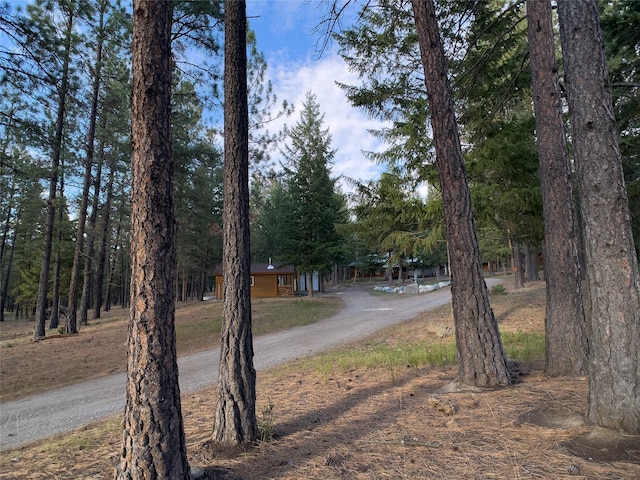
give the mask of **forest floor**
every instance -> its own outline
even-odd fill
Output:
[[[640,439],[584,425],[588,386],[586,378],[549,378],[543,374],[543,359],[513,365],[514,385],[502,389],[451,391],[447,387],[455,377],[456,367],[335,367],[329,371],[315,369],[313,359],[302,359],[258,374],[258,418],[265,440],[245,451],[225,451],[213,448],[208,441],[212,430],[216,388],[209,388],[185,396],[182,405],[190,465],[202,470],[208,480],[413,479],[640,479]],[[112,479],[120,448],[122,431],[120,416],[71,432],[0,453],[0,479]],[[501,331],[524,332],[544,332],[545,287],[541,281],[516,292],[507,286],[507,294],[490,296]],[[440,307],[345,348],[366,349],[367,345],[382,343],[391,346],[409,343],[451,342],[452,337],[442,338],[443,326],[451,325],[451,307]],[[16,370],[2,360],[2,381],[15,374],[25,378],[37,374],[27,361]],[[58,356],[79,355],[82,344],[58,351]],[[122,338],[116,336],[113,355],[121,355]],[[13,348],[28,348],[16,338]]]

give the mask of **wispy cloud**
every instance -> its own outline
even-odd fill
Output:
[[[269,75],[279,100],[286,99],[295,106],[295,112],[291,117],[279,120],[276,124],[271,126],[274,130],[285,125],[293,125],[298,121],[301,108],[307,92],[315,94],[324,118],[324,126],[329,129],[332,139],[332,145],[337,151],[334,159],[333,176],[345,176],[359,180],[366,180],[377,178],[383,167],[370,162],[363,152],[371,151],[378,152],[385,147],[369,133],[369,129],[380,129],[384,124],[370,118],[363,112],[353,107],[347,99],[344,92],[336,83],[358,84],[357,75],[349,71],[343,60],[335,55],[328,55],[316,61],[308,60],[301,63],[276,63],[269,66]],[[280,159],[276,153],[273,159]]]

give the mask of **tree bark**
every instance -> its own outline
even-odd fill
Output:
[[[97,256],[98,258],[96,269],[94,285],[94,309],[93,318],[100,318],[103,303],[107,297],[105,290],[109,291],[112,276],[113,266],[115,263],[115,253],[111,264],[107,264],[107,253],[109,246],[109,240],[111,221],[111,213],[115,173],[114,171],[116,162],[112,159],[109,163],[109,174],[107,182],[105,204],[104,202],[101,223],[101,241]],[[104,288],[105,268],[109,268],[107,276],[107,289]],[[119,224],[116,233],[116,240],[119,235]]]
[[[122,451],[115,479],[190,479],[182,419],[175,339],[175,220],[173,210],[173,165],[170,130],[171,70],[170,62],[171,2],[150,2],[146,0],[133,0],[132,78],[132,136],[131,257],[131,303],[129,328],[126,400]]]
[[[102,169],[104,161],[104,145],[101,141],[96,164],[96,174],[93,182],[94,184],[93,198],[89,220],[87,241],[83,272],[83,285],[80,304],[79,322],[82,326],[88,324],[88,311],[92,302],[95,298],[94,294],[94,265],[95,243],[97,235],[96,227],[99,205],[102,176]],[[101,284],[96,290],[100,289],[101,293]],[[102,283],[102,278],[97,279]],[[99,318],[99,314],[98,316],[93,318]]]
[[[81,258],[83,251],[90,188],[91,184],[97,114],[101,80],[102,58],[102,49],[104,38],[104,19],[107,2],[102,2],[99,6],[99,16],[95,62],[89,124],[86,143],[83,187],[78,215],[78,224],[68,296],[68,304],[67,325],[77,332],[78,286],[79,282]],[[82,316],[85,324],[87,318],[85,309]]]
[[[60,297],[61,253],[63,238],[62,232],[63,228],[63,218],[65,209],[64,200],[64,175],[60,174],[60,193],[59,197],[61,201],[58,207],[58,224],[57,245],[54,272],[52,291],[52,298],[50,316],[49,329],[58,329],[60,313]],[[66,333],[77,333],[77,331],[70,331],[66,322],[65,329]],[[61,160],[61,170],[65,169]]]
[[[562,115],[561,96],[557,73],[553,32],[551,3],[547,1],[527,0],[528,31],[533,97],[543,205],[545,237],[544,248],[544,274],[546,285],[545,340],[545,372],[552,376],[574,375],[579,376],[587,373],[588,357],[588,343],[586,322],[582,300],[582,282],[578,248],[576,212],[573,200],[573,186]]]
[[[525,281],[530,282],[539,281],[540,279],[538,274],[537,249],[530,244],[525,242],[524,247],[525,271]]]
[[[514,279],[514,289],[519,289],[524,288],[525,280],[521,249],[519,241],[511,241],[512,249],[512,263]]]
[[[15,219],[15,224],[13,231],[8,261],[6,263],[6,269],[2,273],[3,277],[1,282],[0,295],[0,321],[4,321],[4,313],[6,301],[8,294],[8,290],[12,267],[13,267],[13,260],[18,231],[18,226],[20,222],[21,213],[21,209],[19,206]],[[3,261],[4,259],[6,254],[3,254]],[[17,318],[17,311],[16,313],[16,320]]]
[[[574,150],[586,251],[586,275],[590,300],[590,347],[588,420],[595,425],[640,434],[640,278],[632,234],[630,214],[624,180],[607,69],[599,20],[599,0],[558,0],[558,12]]]
[[[313,297],[313,272],[307,272],[306,277],[306,278],[308,297]]]
[[[224,293],[223,320],[220,356],[218,390],[218,401],[212,438],[215,442],[229,444],[242,444],[254,442],[257,437],[257,424],[255,412],[256,390],[256,375],[253,363],[253,345],[251,327],[250,270],[248,161],[248,131],[246,29],[246,5],[244,0],[234,0],[225,3],[224,132],[224,162],[223,257]]]
[[[458,359],[458,382],[468,385],[489,386],[508,385],[510,380],[506,359],[494,314],[489,303],[486,285],[483,278],[478,245],[471,208],[471,201],[463,159],[458,129],[455,117],[453,99],[448,81],[443,47],[438,28],[433,0],[412,0],[414,14],[429,101],[436,154],[436,163],[440,178],[447,239],[450,252],[452,301]]]
[[[5,299],[8,292],[8,284],[10,276],[11,275],[5,274],[5,264],[7,273],[11,271],[11,261],[7,263],[5,261],[5,251],[7,243],[7,236],[11,228],[11,222],[14,197],[16,190],[13,178],[9,187],[7,206],[6,208],[7,214],[3,229],[2,236],[0,243],[0,322],[4,321],[4,313]],[[13,228],[14,232],[14,242],[15,244],[15,233],[17,225],[16,221],[16,226]],[[12,244],[11,247],[11,253],[13,253],[14,244]],[[3,148],[2,155],[5,156],[5,148]],[[5,192],[0,191],[0,195]],[[5,169],[1,169],[0,172],[1,172]]]
[[[61,156],[67,93],[69,84],[69,70],[71,51],[71,44],[74,20],[73,6],[68,14],[62,74],[60,84],[56,116],[55,132],[52,149],[51,171],[49,185],[49,195],[47,201],[47,217],[42,261],[36,307],[34,337],[36,341],[45,337],[45,327],[48,304],[48,288],[55,219],[56,203],[56,194]]]

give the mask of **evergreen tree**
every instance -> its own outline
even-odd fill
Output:
[[[336,152],[331,147],[331,136],[328,129],[323,129],[323,117],[315,95],[308,91],[304,102],[298,123],[287,132],[289,140],[282,151],[286,161],[287,189],[292,208],[287,215],[289,219],[284,241],[284,254],[299,272],[310,276],[315,272],[322,274],[330,271],[337,254],[340,244],[336,226],[340,221],[341,202],[336,191],[335,180],[330,177],[332,160]],[[307,285],[309,295],[313,296],[313,284]]]
[[[39,340],[45,336],[44,327],[47,313],[50,264],[53,241],[56,208],[62,208],[57,193],[63,145],[63,136],[72,72],[70,71],[75,39],[74,27],[79,13],[76,1],[60,1],[60,13],[63,20],[62,36],[59,40],[62,48],[60,75],[59,80],[55,79],[53,84],[56,91],[55,124],[50,146],[51,158],[51,167],[49,179],[49,192],[47,202],[47,227],[45,231],[42,261],[36,310],[36,317],[34,335],[34,340]],[[44,18],[43,30],[55,29],[54,22],[57,16],[50,5],[44,5],[44,9],[37,5],[31,11],[31,19],[38,21]],[[52,47],[47,44],[48,39],[39,37],[44,52]],[[58,63],[58,59],[54,59],[55,50],[48,50],[48,57],[53,64]],[[45,73],[53,80],[54,71]]]
[[[637,255],[640,259],[640,58],[640,2],[632,0],[601,1],[601,22],[606,53],[608,70],[611,83],[613,104],[616,117],[616,124],[619,135],[619,144],[630,210],[632,217],[632,228]]]
[[[456,330],[456,342],[458,357],[458,381],[463,384],[495,386],[510,384],[510,376],[507,368],[506,359],[494,314],[489,303],[486,285],[483,279],[471,208],[471,200],[464,166],[460,141],[454,110],[454,104],[448,80],[443,47],[439,32],[433,0],[413,0],[412,2],[429,100],[437,164],[441,186],[447,239],[451,256],[452,296],[453,313]]]
[[[577,170],[577,178],[580,196],[580,206],[586,253],[586,274],[590,306],[589,399],[587,417],[592,424],[633,433],[640,433],[640,413],[638,391],[640,387],[640,303],[640,278],[631,229],[631,222],[614,117],[611,90],[607,69],[597,0],[586,0],[579,2],[560,0],[557,5],[571,125],[571,136]]]
[[[274,175],[271,179],[257,175],[252,183],[251,198],[252,211],[251,220],[251,239],[252,259],[256,262],[266,262],[270,259],[277,263],[288,263],[292,262],[287,257],[285,251],[286,239],[289,228],[288,224],[293,206],[285,184],[283,178]]]
[[[134,0],[132,52],[132,165],[133,169],[131,226],[132,276],[131,305],[128,341],[127,382],[123,438],[119,465],[115,477],[119,480],[143,478],[186,480],[191,478],[187,459],[186,444],[182,420],[175,337],[175,223],[173,205],[173,165],[170,130],[171,92],[171,6],[169,2],[153,2]],[[148,80],[153,79],[153,94],[149,95]]]
[[[550,375],[584,375],[587,371],[588,341],[582,295],[582,282],[578,252],[576,211],[574,206],[572,177],[562,115],[561,95],[557,73],[550,2],[527,1],[528,25],[532,78],[533,101],[536,114],[536,128],[543,202],[545,234],[544,260],[547,302],[545,316],[545,372]]]
[[[177,263],[179,290],[178,300],[185,300],[191,297],[202,297],[205,277],[221,259],[221,231],[220,227],[222,211],[222,162],[221,155],[213,145],[202,124],[203,105],[196,93],[192,82],[183,79],[174,89],[172,112],[172,130],[176,178],[175,183],[177,230]]]
[[[224,278],[224,300],[218,383],[218,397],[212,438],[214,442],[235,445],[253,443],[257,437],[257,422],[255,410],[256,394],[256,374],[253,364],[253,343],[251,325],[249,213],[249,138],[247,86],[246,4],[244,0],[226,2],[225,8],[224,129],[225,137],[224,150],[223,264]]]

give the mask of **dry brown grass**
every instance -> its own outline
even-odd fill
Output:
[[[182,401],[190,464],[204,469],[207,479],[230,480],[427,479],[640,479],[640,449],[628,452],[632,461],[598,462],[586,460],[570,455],[563,442],[590,430],[582,425],[549,428],[527,423],[528,414],[544,407],[581,414],[586,408],[587,380],[570,378],[550,379],[542,373],[540,360],[520,366],[519,382],[505,389],[477,392],[440,393],[439,389],[454,378],[455,368],[431,369],[410,368],[392,372],[383,368],[371,369],[335,370],[330,376],[311,371],[307,362],[303,360],[258,374],[258,417],[272,405],[274,417],[272,431],[274,438],[247,451],[230,455],[211,448],[208,441],[212,429],[216,390],[209,388],[188,396]],[[100,479],[112,477],[120,446],[121,429],[118,419],[110,419],[72,433],[0,454],[0,479]],[[539,284],[517,293],[491,298],[502,329],[542,331],[544,318],[544,286]],[[450,308],[441,308],[404,324],[379,333],[377,337],[397,341],[433,338],[436,327],[451,321]]]
[[[126,371],[126,349],[128,317],[128,309],[114,308],[108,312],[104,312],[101,319],[89,321],[89,325],[79,327],[78,335],[61,335],[49,330],[45,339],[34,343],[32,339],[33,329],[33,320],[13,320],[0,323],[0,401],[6,401],[76,383],[83,380]],[[215,347],[219,344],[222,306],[222,302],[207,302],[192,301],[176,303],[176,324],[177,352],[180,356]],[[306,321],[315,321],[314,314],[330,315],[341,308],[341,300],[322,297],[304,300],[289,298],[257,299],[252,302],[253,307],[252,318],[255,330],[264,333],[290,327],[283,322],[276,323],[271,320],[275,312],[289,312],[283,317],[296,317],[295,313],[312,303],[316,306]]]

